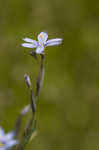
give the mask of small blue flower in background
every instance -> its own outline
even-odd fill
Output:
[[[30,39],[31,38],[26,38],[22,39],[26,42],[29,42],[27,43],[20,44],[24,47],[31,48],[36,48],[36,53],[38,54],[42,54],[44,52],[44,48],[48,46],[52,46],[61,44],[62,40],[61,38],[57,38],[53,39],[47,41],[48,35],[47,33],[43,32],[41,32],[38,36],[38,41]]]
[[[14,131],[10,132],[6,134],[5,134],[4,130],[0,127],[0,150],[7,150],[11,148],[15,145],[18,144],[18,140],[16,140],[14,139],[15,133]]]

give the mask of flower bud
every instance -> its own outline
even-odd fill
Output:
[[[29,77],[26,73],[24,76],[24,77],[27,87],[30,88],[31,86],[31,82]]]

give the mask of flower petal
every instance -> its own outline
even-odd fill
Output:
[[[15,132],[13,131],[8,133],[4,136],[4,139],[5,141],[12,140],[15,135]]]
[[[41,32],[38,36],[38,40],[40,44],[41,44],[47,41],[48,36],[47,33],[43,32]]]
[[[44,47],[37,47],[36,52],[37,54],[41,54],[44,50]]]
[[[5,135],[4,131],[2,127],[0,127],[0,137],[4,136]]]
[[[31,43],[36,46],[38,45],[37,41],[35,40],[33,40],[29,38],[23,38],[24,41],[27,42]]]
[[[9,141],[4,145],[5,149],[8,149],[14,146],[15,145],[17,145],[19,143],[18,140],[11,140]]]
[[[62,43],[62,39],[60,38],[55,38],[57,39],[52,39],[47,41],[45,45],[45,48],[47,46],[51,46],[58,45]]]
[[[0,150],[5,150],[7,149],[3,146],[4,147],[0,147]]]
[[[21,45],[21,46],[29,48],[35,48],[36,46],[34,44],[24,43],[22,44]]]

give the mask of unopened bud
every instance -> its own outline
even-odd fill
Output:
[[[30,105],[29,104],[27,105],[22,109],[21,114],[23,115],[27,114],[30,108]]]
[[[30,88],[31,86],[31,82],[29,77],[26,73],[24,76],[24,77],[27,87]]]

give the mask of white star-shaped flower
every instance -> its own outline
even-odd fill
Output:
[[[62,40],[61,38],[57,38],[53,39],[47,41],[48,35],[47,33],[43,32],[41,32],[38,36],[38,41],[30,39],[31,38],[26,38],[22,39],[26,42],[28,43],[26,43],[20,44],[24,47],[31,48],[36,48],[36,53],[38,54],[42,54],[44,52],[44,48],[48,46],[52,46],[61,44]]]
[[[14,131],[10,132],[6,134],[5,134],[4,130],[0,127],[0,150],[7,150],[11,148],[15,145],[18,144],[18,140],[16,140],[14,139],[15,133]]]

